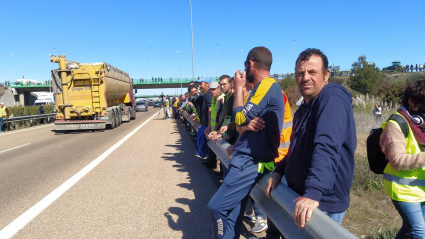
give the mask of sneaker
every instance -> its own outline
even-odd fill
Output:
[[[263,231],[267,229],[268,228],[266,220],[261,219],[263,218],[258,218],[258,220],[256,220],[254,227],[251,228],[251,231],[254,232],[258,233]]]
[[[244,221],[254,223],[256,222],[256,218],[254,214],[250,215],[244,215],[243,218]]]

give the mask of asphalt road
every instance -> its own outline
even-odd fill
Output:
[[[0,134],[0,239],[10,231],[14,238],[212,238],[211,220],[206,206],[216,191],[219,185],[213,173],[200,164],[195,148],[185,127],[180,124],[180,120],[163,120],[163,113],[156,115],[158,110],[151,107],[148,112],[138,112],[136,120],[126,123],[113,130],[73,132],[67,133],[55,132],[53,125],[47,125]],[[84,171],[79,180],[73,180]],[[69,189],[62,190],[67,184]]]

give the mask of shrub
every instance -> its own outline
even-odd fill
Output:
[[[352,70],[353,74],[349,77],[348,83],[351,88],[363,94],[370,93],[375,94],[378,89],[380,84],[382,83],[383,75],[378,67],[375,67],[375,64],[369,64],[366,59],[366,56],[360,56],[357,61],[352,64]]]
[[[370,98],[369,94],[365,94],[367,95],[358,95],[355,97],[353,97],[353,101],[352,103],[353,107],[353,111],[357,112],[361,112],[372,115],[374,104],[377,103],[382,107],[382,117],[386,119],[386,118],[400,107],[400,104],[396,103],[394,103],[391,101],[382,101],[379,97],[371,96]],[[370,117],[371,119],[374,117]]]
[[[389,101],[399,103],[401,103],[402,98],[404,91],[407,86],[406,84],[393,84],[385,83],[381,85],[377,92],[378,95],[385,101]]]
[[[15,117],[31,115],[38,115],[39,113],[39,106],[15,106],[13,107],[8,107],[9,111],[9,117]],[[13,122],[9,123],[9,129],[12,130],[16,129],[25,128],[31,126],[31,122],[29,121],[20,121],[16,122]],[[53,110],[54,104],[44,105],[44,110],[46,114],[53,113]],[[32,125],[39,125],[41,120],[37,119],[36,120],[32,120]]]
[[[296,81],[294,73],[290,74],[287,74],[286,78],[282,79],[279,83],[282,89],[282,90],[286,91],[285,90],[292,86],[296,86]]]
[[[288,87],[284,91],[285,95],[289,98],[288,99],[290,106],[295,106],[295,103],[300,99],[301,95],[297,86],[296,85]]]
[[[345,82],[344,78],[338,77],[333,76],[335,77],[330,77],[328,81],[328,83],[332,83],[335,82],[340,84],[343,85],[345,84]]]

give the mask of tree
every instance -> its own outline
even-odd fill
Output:
[[[296,83],[295,74],[293,73],[291,74],[287,74],[286,77],[279,82],[281,88],[285,93],[291,106],[295,106],[295,104],[299,99],[301,96],[298,87]]]
[[[352,64],[352,73],[353,73],[350,77],[348,81],[349,86],[353,89],[363,94],[369,93],[370,94],[375,94],[378,90],[383,81],[382,73],[381,73],[379,68],[372,63],[368,63],[365,55],[359,57],[357,61]]]
[[[287,74],[285,78],[280,81],[279,83],[282,89],[283,90],[284,90],[292,86],[296,86],[296,83],[295,74],[293,73],[289,74]]]

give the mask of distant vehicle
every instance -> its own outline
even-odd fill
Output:
[[[401,64],[401,62],[399,61],[393,61],[391,66],[390,66],[383,68],[383,70],[398,71],[400,71],[402,69]]]
[[[154,106],[154,101],[153,103],[152,101],[148,103],[148,106]]]
[[[38,106],[42,104],[46,105],[50,104],[54,104],[55,102],[54,98],[54,94],[52,93],[47,92],[45,93],[40,93],[37,98],[38,99],[34,102],[34,106]]]
[[[155,102],[154,104],[154,108],[162,106],[161,105],[161,103],[159,102]]]
[[[148,107],[145,102],[137,102],[136,105],[136,112],[143,111],[148,111]]]

